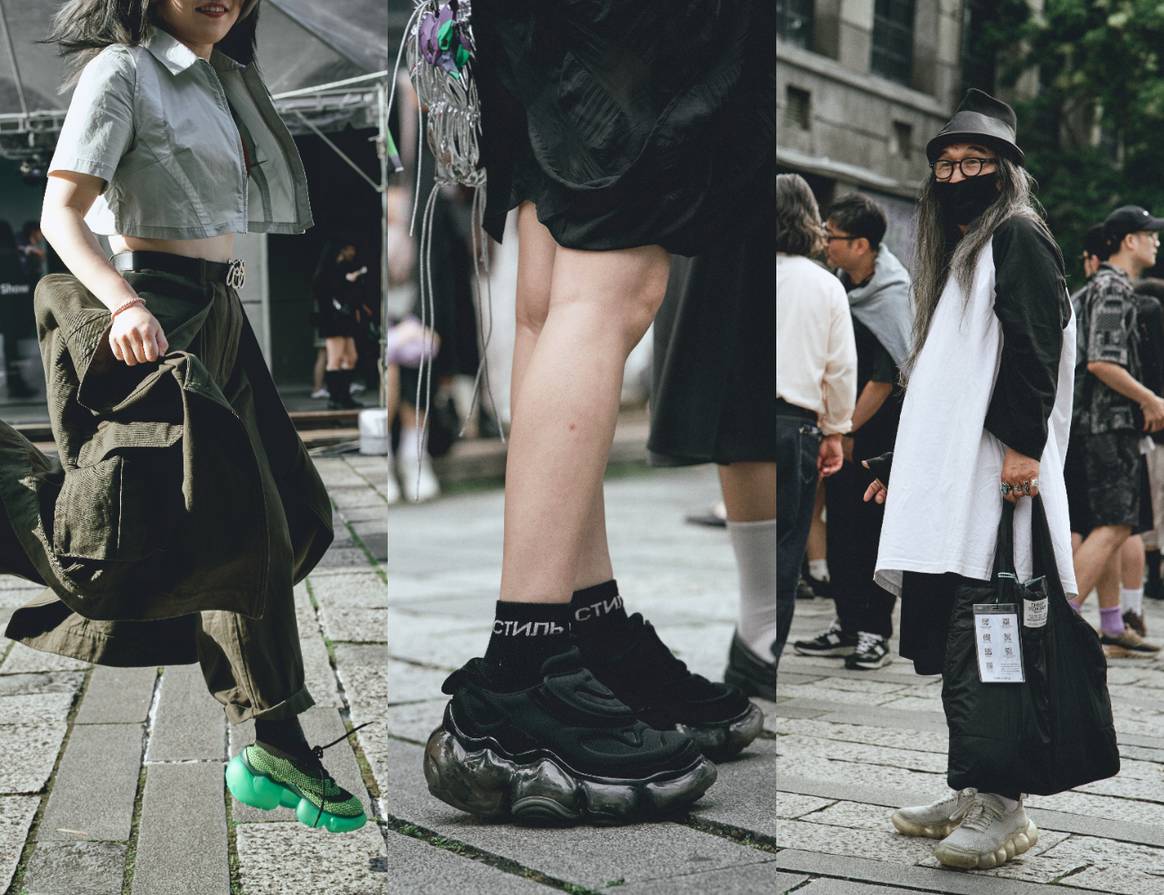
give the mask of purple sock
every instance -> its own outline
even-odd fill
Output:
[[[1077,598],[1068,601],[1068,603],[1071,608],[1077,615],[1081,615],[1081,607],[1083,602],[1080,598],[1076,597]]]
[[[1120,606],[1108,608],[1100,608],[1100,612],[1101,628],[1104,633],[1111,636],[1118,636],[1122,634],[1124,630]]]

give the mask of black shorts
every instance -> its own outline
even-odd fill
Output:
[[[1064,475],[1069,511],[1070,531],[1085,536],[1094,528],[1091,519],[1087,482],[1084,437],[1073,433],[1070,438],[1064,466]]]
[[[1152,528],[1150,505],[1147,509],[1147,529],[1142,526],[1146,518],[1142,512],[1143,498],[1146,492],[1146,467],[1139,449],[1140,436],[1136,433],[1123,431],[1086,435],[1081,438],[1086,480],[1087,510],[1090,526],[1121,525],[1127,526],[1134,532]]]

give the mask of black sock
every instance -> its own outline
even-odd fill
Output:
[[[541,679],[541,667],[546,659],[570,649],[570,608],[568,604],[530,603],[498,601],[493,629],[485,657],[499,668],[502,681],[513,686],[530,686]]]
[[[616,580],[612,579],[602,583],[573,592],[570,606],[572,630],[579,639],[583,639],[600,634],[626,622],[627,618]]]
[[[343,370],[327,370],[325,373],[325,381],[330,400],[334,402],[341,402],[346,400],[348,395],[344,387]]]
[[[255,727],[256,741],[265,746],[271,746],[289,755],[298,756],[308,755],[311,751],[307,743],[298,716],[289,719],[273,720],[255,719]]]

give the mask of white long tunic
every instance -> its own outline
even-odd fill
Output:
[[[936,574],[951,572],[977,579],[990,579],[1002,505],[999,488],[1005,445],[983,427],[999,368],[1003,334],[994,310],[995,272],[992,244],[988,242],[978,256],[969,303],[951,276],[937,305],[927,338],[908,381],[895,447],[875,574],[876,583],[899,596],[903,571]],[[1071,418],[1075,346],[1075,321],[1073,315],[1063,335],[1055,397],[1038,475],[1063,589],[1069,596],[1076,594],[1067,499],[1063,470]],[[1032,577],[1031,500],[1022,498],[1016,508],[1014,533],[1016,569],[1021,581]]]

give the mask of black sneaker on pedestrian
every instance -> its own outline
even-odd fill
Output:
[[[537,684],[516,690],[497,689],[491,663],[475,658],[445,680],[443,691],[451,696],[442,723],[430,736],[425,750],[424,770],[430,793],[455,808],[482,818],[506,818],[529,823],[619,823],[683,811],[706,791],[716,779],[717,769],[688,737],[675,731],[654,729],[642,721],[583,665],[579,650],[573,649],[545,661]]]
[[[1164,600],[1164,581],[1149,578],[1145,584],[1144,591],[1144,597],[1156,600]]]
[[[831,581],[822,579],[815,578],[810,574],[805,574],[803,579],[812,591],[815,596],[819,598],[831,598],[832,593],[831,588]]]
[[[658,730],[674,729],[691,737],[708,758],[718,762],[735,756],[758,736],[763,727],[763,714],[740,690],[729,684],[714,682],[692,672],[662,641],[652,625],[644,620],[640,613],[634,613],[619,625],[607,627],[600,636],[578,638],[584,662],[603,683],[641,719]]]
[[[733,636],[729,652],[729,660],[724,675],[725,683],[733,685],[747,696],[765,699],[774,702],[776,698],[776,664],[765,660],[755,653],[741,640],[737,631]]]
[[[796,595],[796,599],[815,599],[815,594],[812,588],[803,576],[798,581]]]
[[[883,667],[891,663],[892,657],[887,639],[875,634],[864,632],[858,632],[856,650],[845,658],[845,665],[846,669],[871,670]]]
[[[1122,619],[1125,625],[1133,630],[1142,638],[1147,636],[1146,624],[1142,615],[1130,610],[1122,612]]]
[[[811,640],[794,641],[793,648],[797,654],[808,656],[839,657],[847,657],[856,651],[857,643],[857,636],[843,633],[838,620],[835,619],[827,630]]]

